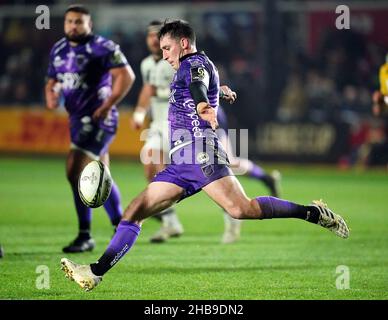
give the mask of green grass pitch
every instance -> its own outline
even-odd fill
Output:
[[[222,245],[220,241],[223,230],[223,217],[220,209],[202,193],[184,201],[176,206],[185,228],[185,234],[164,244],[149,244],[149,238],[159,225],[153,218],[144,223],[140,237],[132,249],[104,278],[103,282],[92,292],[84,293],[75,283],[68,281],[60,270],[61,248],[75,236],[77,230],[76,216],[69,187],[65,178],[64,159],[15,158],[3,157],[0,161],[0,241],[6,253],[0,261],[0,299],[215,299],[388,299],[388,173],[382,170],[363,172],[355,171],[341,172],[333,168],[281,166],[283,197],[301,203],[308,203],[314,199],[323,198],[333,210],[343,215],[351,228],[350,239],[344,240],[321,228],[295,219],[286,220],[244,221],[241,241],[231,245]],[[141,164],[112,160],[111,173],[120,187],[124,206],[146,185]],[[104,250],[112,235],[112,229],[104,209],[96,209],[93,215],[92,231],[97,243],[95,252],[66,256],[80,263],[94,262]],[[247,178],[240,178],[249,196],[266,195],[263,185]],[[50,289],[37,289],[38,266],[48,266]],[[349,289],[336,289],[343,273],[336,273],[337,266],[345,265],[349,271]]]

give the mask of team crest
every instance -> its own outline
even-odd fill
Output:
[[[86,56],[82,54],[78,54],[77,56],[76,54],[76,62],[77,66],[79,69],[83,69],[86,64],[87,64],[88,60]]]
[[[198,153],[196,158],[198,163],[201,164],[203,164],[209,161],[210,157],[209,156],[206,152],[202,152]]]

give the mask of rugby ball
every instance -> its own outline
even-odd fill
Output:
[[[112,180],[110,172],[108,167],[104,163],[100,161],[94,160],[87,164],[84,168],[79,178],[78,185],[78,189],[79,195],[83,203],[87,206],[92,208],[96,208],[101,206],[106,201],[110,194],[112,187]]]

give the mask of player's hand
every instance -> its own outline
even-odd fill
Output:
[[[130,120],[130,122],[132,129],[137,130],[138,130],[143,126],[145,118],[147,112],[143,107],[139,106],[137,107],[136,107],[132,117]]]
[[[59,94],[52,92],[50,93],[46,93],[46,105],[47,109],[52,110],[58,108],[59,104]]]
[[[213,130],[216,130],[218,128],[218,124],[217,117],[215,109],[211,107],[208,103],[204,102],[200,102],[197,106],[197,111],[200,118],[208,122],[211,126]]]
[[[231,104],[232,104],[236,101],[237,97],[237,96],[236,92],[232,91],[228,86],[224,85],[220,87],[221,94],[221,98],[226,101],[227,101]]]
[[[102,106],[95,110],[92,116],[93,120],[96,122],[97,122],[106,118],[110,110],[110,108],[103,106]]]
[[[58,108],[59,104],[59,99],[61,90],[61,86],[60,83],[57,82],[54,86],[46,88],[46,105],[47,109],[52,110]]]

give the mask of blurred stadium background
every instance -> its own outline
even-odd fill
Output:
[[[248,128],[250,135],[250,156],[263,160],[270,160],[339,163],[344,166],[360,163],[374,165],[387,163],[387,153],[383,146],[386,137],[384,121],[371,118],[371,92],[378,87],[378,67],[384,63],[388,40],[386,29],[388,6],[387,1],[348,1],[351,26],[349,30],[337,30],[335,25],[337,1],[260,1],[254,2],[210,1],[186,1],[170,3],[166,1],[148,1],[145,5],[136,1],[112,1],[83,1],[91,8],[96,32],[111,38],[120,44],[137,76],[135,86],[119,108],[123,113],[120,133],[111,150],[113,154],[137,157],[140,146],[138,136],[128,144],[128,121],[127,110],[134,106],[141,84],[139,63],[147,54],[144,36],[145,25],[154,18],[182,17],[193,23],[198,33],[198,47],[205,50],[218,66],[222,82],[228,84],[238,92],[239,99],[235,106],[226,108],[232,128]],[[63,11],[71,1],[46,1],[51,13],[50,30],[37,30],[34,21],[38,15],[35,11],[38,1],[1,1],[0,20],[1,37],[0,70],[0,152],[64,153],[67,149],[66,120],[61,113],[49,116],[44,110],[43,89],[50,47],[63,35]]]
[[[229,278],[228,269],[221,269],[220,278],[214,277],[214,287],[202,278],[217,271],[217,266],[193,261],[193,269],[185,269],[184,254],[207,258],[198,248],[193,236],[202,237],[200,244],[210,248],[208,252],[220,254],[219,238],[222,231],[222,222],[216,207],[206,207],[203,195],[197,196],[202,206],[214,212],[208,219],[205,212],[195,213],[198,204],[189,199],[184,206],[183,222],[187,224],[188,235],[179,248],[177,242],[156,252],[147,245],[150,232],[146,227],[138,249],[129,255],[144,257],[144,265],[131,258],[127,259],[143,271],[152,288],[175,276],[171,270],[177,271],[176,283],[163,294],[141,285],[141,276],[132,278],[141,288],[138,294],[121,291],[124,275],[111,285],[117,292],[101,291],[90,298],[174,299],[185,298],[304,298],[387,298],[387,224],[386,211],[387,175],[385,167],[388,162],[387,119],[373,117],[371,113],[371,93],[379,87],[378,72],[388,51],[388,1],[274,1],[129,1],[119,0],[101,1],[0,1],[0,242],[11,260],[0,261],[1,298],[53,298],[32,288],[34,280],[29,280],[29,289],[19,286],[24,271],[34,278],[34,267],[43,259],[55,269],[61,256],[60,248],[74,233],[76,221],[64,172],[64,160],[69,144],[66,112],[62,109],[55,112],[45,111],[43,91],[49,51],[53,44],[63,36],[63,12],[70,3],[83,3],[91,9],[95,32],[110,38],[119,44],[137,76],[133,89],[120,105],[121,118],[119,132],[111,148],[113,171],[127,201],[145,186],[138,156],[142,145],[138,133],[130,130],[129,119],[141,87],[140,62],[147,54],[144,28],[152,19],[183,18],[192,23],[198,34],[198,48],[204,50],[217,65],[221,79],[239,94],[235,105],[225,108],[232,128],[249,128],[249,156],[271,168],[280,166],[284,173],[284,197],[309,202],[312,196],[325,194],[339,209],[349,212],[352,227],[359,232],[351,246],[337,243],[337,239],[310,236],[316,229],[307,229],[305,237],[298,233],[296,223],[265,225],[257,236],[257,226],[248,221],[240,248],[245,252],[244,259],[249,259],[250,244],[259,242],[261,253],[249,263],[236,258],[237,247],[225,249],[227,256],[234,257],[235,275],[241,280],[232,283],[236,291],[220,291],[224,286],[222,274]],[[364,273],[361,277],[354,276],[360,289],[348,295],[332,288],[334,284],[333,275],[324,267],[330,265],[332,274],[341,259],[337,258],[350,250],[353,255],[344,257],[344,262],[358,266]],[[36,5],[47,4],[50,9],[50,30],[39,30],[35,28]],[[339,30],[335,28],[336,8],[341,3],[350,7],[350,30]],[[307,270],[314,262],[317,273],[331,280],[330,291],[314,276],[289,274],[286,268]],[[105,217],[96,217],[96,238],[101,250],[110,236]],[[318,245],[317,252],[308,252],[311,248],[288,248],[288,232],[298,235],[297,241],[309,241]],[[54,292],[54,298],[84,298],[71,293],[73,288],[64,284],[59,273],[54,280],[60,289]],[[275,269],[278,284],[273,284],[270,273],[262,279],[254,278],[256,262],[263,271],[284,264],[284,268]],[[183,256],[161,267],[161,276],[151,271],[155,262],[164,265],[163,254],[175,255],[176,251]],[[334,248],[325,264],[321,255],[327,242]],[[268,238],[272,231],[283,240],[281,249]],[[251,195],[257,194],[257,186],[244,180]],[[179,278],[182,271],[192,275],[192,283]],[[261,292],[250,287],[251,279],[258,280]],[[85,260],[95,259],[100,249],[94,254],[86,253]],[[202,230],[197,224],[202,218],[208,221]],[[221,264],[229,262],[228,258],[216,256]],[[20,263],[28,266],[28,271],[11,263]],[[381,166],[367,172],[350,169],[369,169],[374,166]],[[366,212],[370,214],[368,223],[361,217]],[[286,253],[282,257],[278,250],[292,253],[296,260]],[[214,289],[214,295],[204,292],[205,288]],[[244,291],[240,286],[241,282],[250,290]],[[133,272],[128,264],[126,274]],[[273,261],[264,260],[272,254]]]

